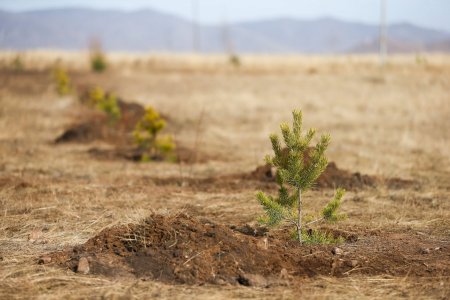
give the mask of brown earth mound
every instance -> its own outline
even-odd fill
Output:
[[[244,173],[203,178],[175,177],[160,178],[156,177],[149,177],[142,179],[146,181],[149,180],[155,184],[160,186],[171,185],[176,185],[188,187],[195,190],[208,191],[224,191],[248,189],[257,189],[267,191],[272,190],[277,187],[275,179],[276,169],[270,165],[258,166],[252,173]],[[318,179],[313,187],[315,189],[334,189],[339,187],[348,190],[355,190],[374,187],[381,185],[391,189],[417,188],[421,187],[418,182],[396,178],[385,178],[367,175],[363,175],[358,172],[354,173],[344,170],[339,169],[332,161]]]
[[[330,162],[325,170],[317,180],[314,186],[316,188],[336,188],[341,187],[350,190],[360,189],[366,187],[374,187],[379,184],[383,184],[390,188],[394,189],[409,188],[417,185],[417,182],[396,178],[390,178],[386,179],[375,176],[365,175],[358,172],[351,173],[350,171],[339,169],[335,162]],[[258,167],[252,172],[250,174],[244,175],[245,178],[253,180],[271,182],[275,182],[276,169],[267,164]]]
[[[118,98],[118,104],[121,111],[121,118],[116,124],[112,125],[109,123],[106,115],[102,113],[92,114],[92,117],[88,120],[82,123],[72,126],[66,130],[63,134],[56,138],[55,143],[66,143],[70,142],[85,143],[91,142],[96,140],[103,141],[113,144],[130,144],[132,140],[131,134],[137,123],[145,114],[145,110],[142,105],[135,103],[128,103]],[[167,120],[166,116],[162,117]]]
[[[66,252],[54,253],[41,259],[39,263],[55,263],[80,273],[101,274],[114,277],[130,276],[169,283],[186,284],[235,284],[263,286],[283,284],[293,280],[320,275],[349,276],[360,274],[370,275],[417,276],[450,276],[450,242],[434,240],[427,236],[402,233],[368,233],[352,243],[348,242],[336,248],[330,245],[320,245],[300,246],[294,241],[289,240],[284,233],[278,234],[276,238],[270,234],[260,237],[250,236],[213,223],[206,220],[200,221],[183,214],[173,216],[152,215],[140,224],[116,227],[104,230],[84,244]]]
[[[366,187],[374,187],[380,184],[384,184],[389,188],[409,188],[418,186],[417,182],[396,178],[386,179],[375,176],[365,175],[358,172],[352,172],[345,170],[339,169],[335,162],[330,162],[325,170],[317,180],[314,186],[316,188],[343,188],[350,190],[360,189]],[[244,174],[243,177],[247,179],[260,181],[275,182],[276,168],[266,163],[265,165],[257,167],[254,171],[249,174]],[[314,148],[308,148],[304,157],[304,162],[309,164],[310,156]],[[288,149],[283,147],[282,155],[287,162],[288,153]]]

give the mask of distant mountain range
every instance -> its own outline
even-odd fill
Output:
[[[323,18],[312,20],[300,20],[285,18],[231,24],[224,26],[193,25],[190,21],[171,15],[147,9],[131,12],[74,8],[62,9],[40,10],[16,13],[0,10],[0,49],[26,50],[31,49],[66,49],[73,50],[86,49],[90,40],[95,38],[101,41],[104,49],[118,51],[153,51],[192,52],[196,43],[199,51],[209,53],[219,53],[230,50],[241,53],[310,53],[314,54],[337,53],[369,53],[378,51],[379,29],[377,25],[373,25],[344,21],[332,18]],[[405,23],[388,25],[388,47],[390,52],[400,53],[434,51],[439,52],[450,52],[450,33],[421,27]],[[193,38],[195,31],[198,38]]]

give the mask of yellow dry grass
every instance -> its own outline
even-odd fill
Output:
[[[223,298],[291,299],[299,297],[325,299],[448,298],[450,294],[450,278],[347,277],[342,279],[323,277],[307,280],[302,285],[267,289],[205,286],[174,286],[132,279],[115,280],[37,265],[36,260],[40,255],[84,242],[105,227],[137,221],[154,211],[160,212],[185,210],[227,224],[253,221],[261,212],[252,190],[220,192],[197,192],[188,188],[156,186],[146,177],[166,177],[189,173],[190,167],[166,163],[137,164],[129,162],[95,160],[86,151],[94,145],[54,145],[50,142],[78,117],[76,100],[72,97],[58,98],[49,75],[52,67],[57,62],[67,67],[74,83],[100,85],[127,99],[153,105],[177,123],[176,140],[188,146],[193,146],[198,135],[201,151],[213,154],[218,159],[193,166],[192,176],[201,177],[251,171],[262,162],[263,155],[270,152],[269,133],[276,131],[280,122],[290,119],[290,111],[294,108],[304,109],[305,126],[314,126],[333,137],[328,156],[342,168],[368,174],[418,180],[422,186],[417,190],[410,189],[390,190],[384,187],[347,193],[344,209],[350,218],[342,225],[375,229],[402,228],[448,240],[450,233],[450,57],[443,55],[428,56],[418,64],[414,56],[393,57],[385,67],[379,66],[376,57],[363,56],[321,57],[242,57],[243,66],[236,69],[220,56],[147,55],[115,54],[109,56],[111,69],[103,74],[90,74],[86,53],[43,52],[22,53],[25,71],[10,71],[11,63],[17,53],[0,53],[0,171],[0,200],[0,298],[119,298],[210,299]],[[306,195],[306,210],[317,210],[334,191],[314,191]],[[28,237],[34,231],[41,235],[33,244]]]

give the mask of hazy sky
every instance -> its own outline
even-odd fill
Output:
[[[226,18],[228,22],[286,16],[304,18],[315,18],[325,16],[331,16],[348,20],[361,21],[369,23],[377,23],[379,19],[380,0],[197,0],[199,7],[199,20],[204,23],[221,23]],[[18,11],[34,9],[53,8],[80,6],[84,7],[118,9],[133,10],[143,8],[152,8],[171,13],[188,18],[192,16],[192,4],[195,0],[56,0],[0,0],[0,9],[4,9]],[[428,27],[450,31],[450,0],[386,0],[388,4],[388,22],[398,22],[405,21]]]

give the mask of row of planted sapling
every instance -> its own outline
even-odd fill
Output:
[[[106,125],[111,131],[122,134],[130,135],[133,144],[137,149],[140,154],[140,161],[144,162],[154,160],[175,160],[174,154],[175,144],[171,135],[165,135],[161,134],[167,124],[166,120],[151,106],[147,106],[144,110],[140,105],[127,103],[121,100],[113,92],[107,92],[99,86],[95,86],[79,97],[81,103],[88,107],[104,114],[106,121]],[[73,94],[77,91],[73,89],[71,81],[66,71],[61,68],[55,68],[53,75],[56,87],[56,92],[61,96]],[[126,112],[122,111],[129,106],[134,106],[138,106],[137,113],[140,119],[131,118],[131,124]]]

